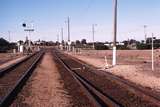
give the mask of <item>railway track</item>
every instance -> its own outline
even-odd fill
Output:
[[[36,53],[33,54],[28,56],[22,60],[18,61],[18,62],[8,66],[9,67],[6,67],[2,69],[0,69],[0,77],[1,77],[6,74],[10,71],[15,67],[19,65],[27,60],[31,57],[35,55]]]
[[[105,76],[112,78],[110,79],[114,79],[114,80],[119,82],[125,85],[126,87],[131,88],[133,89],[131,90],[134,90],[144,94],[150,97],[151,98],[156,99],[154,100],[160,101],[160,93],[158,93],[154,91],[152,91],[143,87],[139,85],[137,85],[129,81],[122,79],[119,77],[112,74],[108,72],[104,72],[103,70],[97,70],[101,72],[95,72],[97,75],[102,74],[103,75],[107,75]],[[88,67],[94,71],[95,68],[96,70],[96,68],[90,65],[89,65],[82,61],[77,59],[70,56],[68,56],[79,63],[84,66]]]
[[[55,55],[57,58],[65,68],[73,77],[83,89],[83,90],[90,100],[95,107],[122,107],[122,105],[115,100],[109,96],[106,95],[101,91],[94,86],[91,82],[84,78],[82,76],[75,72],[74,71],[70,66],[69,67],[65,61],[63,61],[63,60],[57,53],[56,51],[55,54]]]
[[[125,82],[121,79],[113,76],[114,75],[109,74],[101,73],[105,71],[98,71],[92,68],[86,64],[72,58],[67,55],[65,55],[62,53],[58,51],[55,51],[57,57],[58,57],[60,61],[71,74],[81,86],[87,90],[87,92],[86,92],[89,97],[94,104],[95,105],[103,107],[104,106],[113,106],[113,107],[117,106],[136,107],[158,107],[160,106],[160,102],[159,97],[152,95],[150,95],[149,91],[147,94],[147,92],[132,84]]]
[[[4,65],[3,64],[13,60],[19,58],[20,56],[15,55],[17,56],[13,55],[8,56],[10,57],[7,56],[9,58],[5,59],[2,58],[2,60],[0,60],[0,65]],[[2,56],[5,57],[6,57],[6,56]],[[14,58],[13,59],[13,57],[14,57]]]
[[[38,62],[39,62],[42,57],[44,53],[45,52],[41,51],[36,53],[35,53],[16,63],[4,69],[0,70],[0,107],[8,107],[13,101],[22,88],[25,84],[28,79],[31,75]]]

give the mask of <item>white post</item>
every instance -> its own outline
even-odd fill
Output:
[[[20,45],[20,53],[23,53],[24,49],[23,45]]]
[[[13,49],[13,53],[16,54],[16,49]]]
[[[18,52],[20,52],[20,42],[18,42],[17,46],[18,44]]]
[[[105,65],[104,69],[108,68],[106,69],[110,68],[109,67],[106,55],[105,58]]]
[[[75,48],[76,47],[72,46],[72,53],[75,54]]]
[[[116,46],[114,46],[113,49],[113,60],[112,65],[115,66],[116,64]]]
[[[68,41],[68,50],[70,53],[71,49],[71,41]]]
[[[114,14],[113,27],[114,38],[113,39],[113,58],[112,63],[114,67],[116,64],[116,45],[117,31],[117,0],[113,0],[114,2]]]
[[[154,71],[154,45],[153,36],[153,32],[152,34],[152,71]]]

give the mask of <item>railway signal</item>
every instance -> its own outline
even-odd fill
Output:
[[[29,24],[23,23],[22,26],[23,27],[25,32],[28,32],[28,35],[30,38],[31,32],[34,32],[34,29],[32,23]],[[31,40],[29,40],[28,47],[28,51],[31,50]]]
[[[25,27],[26,27],[26,23],[23,23],[22,26]]]

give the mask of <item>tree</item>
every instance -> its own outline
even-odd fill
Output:
[[[5,46],[9,45],[9,42],[6,40],[2,38],[0,38],[0,46]]]
[[[80,45],[81,44],[79,40],[76,40],[76,45]]]
[[[126,39],[125,41],[121,42],[124,43],[124,46],[127,47],[129,43]]]
[[[82,45],[87,44],[86,39],[82,39],[81,42],[81,44],[84,44]]]
[[[110,48],[108,46],[104,45],[105,44],[101,42],[97,42],[96,44],[95,42],[95,49],[98,50],[108,50]]]
[[[5,51],[9,50],[10,45],[8,41],[2,38],[0,38],[0,52],[7,52]]]

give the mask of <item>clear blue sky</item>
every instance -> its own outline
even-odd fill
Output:
[[[92,39],[91,26],[93,23],[97,24],[96,28],[95,39],[98,41],[112,41],[112,22],[113,22],[112,18],[113,16],[112,11],[113,7],[112,6],[113,0],[0,0],[0,37],[4,37],[4,38],[8,39],[8,31],[11,31],[11,40],[16,41],[20,39],[24,40],[27,35],[23,30],[21,24],[24,22],[33,22],[34,24],[35,32],[29,37],[33,40],[43,39],[46,40],[51,40],[55,41],[57,37],[55,36],[60,33],[60,28],[63,27],[64,29],[64,39],[68,38],[67,37],[67,27],[65,23],[67,16],[70,16],[71,20],[71,40],[73,40],[85,38],[89,41]],[[154,32],[157,38],[160,38],[160,23],[159,18],[160,20],[160,0],[118,0],[118,40],[122,40],[130,38],[140,40],[144,39],[143,29],[143,25],[148,25],[147,30],[148,36],[151,36],[151,33]]]

